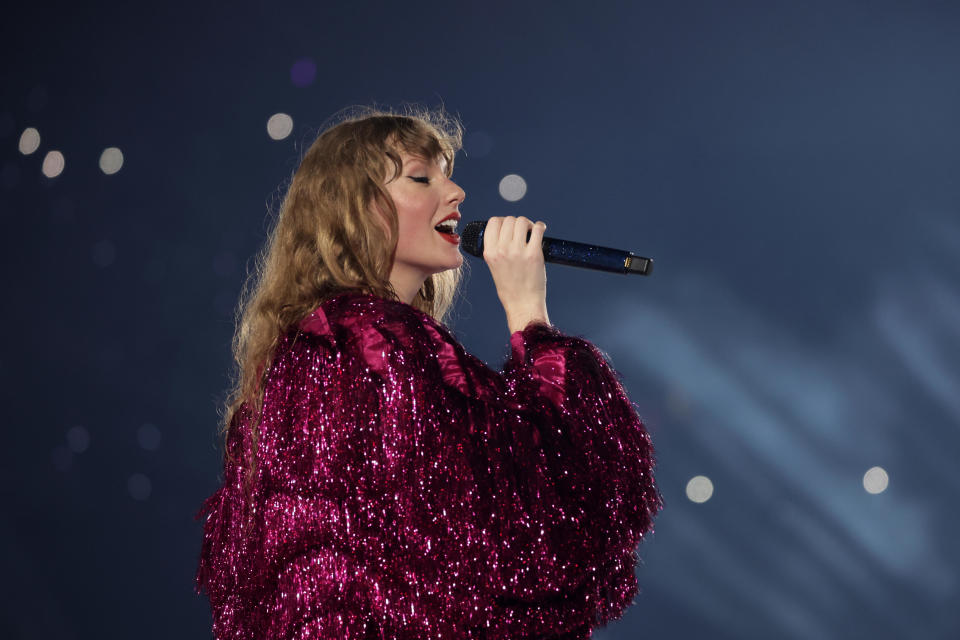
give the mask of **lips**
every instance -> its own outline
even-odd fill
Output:
[[[456,225],[460,218],[460,214],[457,212],[452,212],[439,223],[435,226],[435,230],[446,240],[457,245],[460,240],[459,236],[456,232]]]
[[[453,244],[460,244],[460,237],[455,233],[444,233],[438,232],[441,237],[445,240]]]
[[[460,214],[457,212],[453,212],[438,223],[434,227],[438,232],[450,235],[456,235],[456,226],[460,219]]]
[[[456,210],[450,214],[437,223],[438,225],[451,219],[459,222],[462,216]]]

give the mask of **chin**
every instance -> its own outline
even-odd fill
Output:
[[[440,271],[445,271],[458,268],[463,265],[464,259],[463,255],[458,253],[457,258],[451,262],[446,264]]]
[[[441,273],[461,267],[463,263],[463,259],[461,257],[460,261],[455,264],[450,264],[433,273]]]
[[[435,275],[438,274],[457,269],[459,265],[455,266],[451,266],[446,268],[439,271],[434,272]]]

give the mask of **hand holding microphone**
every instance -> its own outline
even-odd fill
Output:
[[[653,264],[653,259],[634,255],[632,252],[564,240],[544,237],[539,240],[545,262],[560,264],[626,274],[651,275]],[[461,247],[470,254],[479,257],[484,254],[484,238],[488,222],[474,221],[467,224],[461,235]],[[532,238],[532,230],[527,235],[527,241]],[[491,222],[499,218],[490,218]],[[508,217],[501,220],[513,219]]]
[[[524,217],[492,217],[487,221],[474,221],[467,224],[461,235],[461,247],[470,254],[484,259],[491,271],[500,300],[504,307],[511,333],[524,328],[529,322],[538,321],[549,324],[546,307],[546,277],[544,263],[549,262],[625,274],[651,275],[653,264],[652,259],[635,255],[628,251],[544,237],[546,226],[541,220],[535,223]]]
[[[500,301],[504,308],[511,334],[524,328],[531,322],[549,323],[546,305],[546,277],[543,252],[541,246],[546,225],[541,220],[535,223],[524,217],[492,217],[486,223],[470,223],[461,237],[464,241],[463,247],[473,255],[483,257],[491,272]],[[482,248],[466,246],[467,229],[476,224],[483,224],[485,228],[482,232]]]

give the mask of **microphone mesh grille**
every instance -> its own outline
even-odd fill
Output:
[[[472,221],[466,225],[460,235],[461,239],[461,248],[470,254],[477,257],[482,257],[483,251],[483,234],[486,225],[486,221]]]

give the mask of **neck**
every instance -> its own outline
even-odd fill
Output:
[[[407,304],[411,304],[425,281],[426,277],[420,274],[404,270],[393,269],[391,272],[390,281],[400,300]]]

